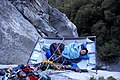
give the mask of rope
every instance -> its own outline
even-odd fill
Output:
[[[53,54],[52,55],[48,60],[48,61],[54,56],[56,51],[58,50],[60,46],[63,42],[64,40],[64,36],[62,40],[60,43],[57,47]],[[48,63],[48,65],[45,71],[47,71],[50,65],[50,63]],[[37,80],[41,80],[42,76],[41,77]]]
[[[42,60],[43,58],[44,52],[42,48],[42,42],[39,42],[40,48],[42,50],[40,50],[42,54]]]
[[[62,40],[60,43],[57,47],[53,54],[52,55],[48,60],[49,60],[54,56],[56,51],[57,51],[64,40],[64,36]]]

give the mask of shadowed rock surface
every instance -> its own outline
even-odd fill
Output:
[[[0,3],[0,63],[9,64],[16,63],[14,64],[21,63],[26,63],[27,58],[28,60],[28,55],[29,55],[33,48],[34,42],[38,37],[39,35],[33,25],[23,17],[19,11],[11,4],[9,4],[11,3],[4,0],[1,0]]]

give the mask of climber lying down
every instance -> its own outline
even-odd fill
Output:
[[[80,62],[82,59],[89,59],[89,57],[87,53],[88,53],[88,51],[85,45],[85,44],[74,43],[70,43],[70,44],[65,46],[64,44],[60,43],[56,44],[58,43],[52,43],[49,48],[45,48],[44,44],[43,47],[43,48],[46,52],[46,56],[48,60],[49,59],[53,61],[63,63],[63,61],[65,63],[64,64],[68,64],[69,66],[69,64],[74,67],[78,67],[76,63]],[[66,61],[65,62],[64,61],[65,59]]]
[[[71,59],[84,58],[89,58],[87,54],[88,52],[87,48],[86,48],[85,44],[73,43],[68,44],[70,45],[65,46],[64,44],[60,43],[56,44],[58,43],[51,43],[53,44],[49,45],[51,47],[47,47],[49,46],[44,44],[42,48],[45,52],[46,50],[46,56],[49,60],[50,56],[52,56],[54,54],[58,55],[62,55],[64,58]]]

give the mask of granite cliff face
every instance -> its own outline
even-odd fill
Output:
[[[33,49],[35,43],[39,36],[40,37],[78,37],[76,26],[67,18],[65,14],[61,13],[60,11],[54,8],[53,8],[49,5],[47,0],[0,0],[0,64],[15,64],[26,63],[28,59],[30,54]]]

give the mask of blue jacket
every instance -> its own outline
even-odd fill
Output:
[[[80,54],[80,52],[82,48],[81,44],[77,43],[72,43],[68,45],[64,48],[64,49],[62,53],[63,56],[68,59],[74,59],[79,58]]]

